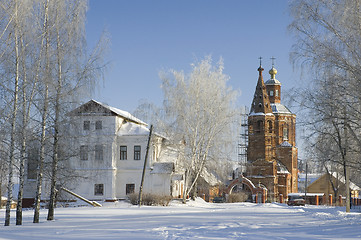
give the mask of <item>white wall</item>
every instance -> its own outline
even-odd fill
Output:
[[[78,116],[74,118],[74,125],[72,131],[75,140],[74,144],[79,149],[81,145],[88,145],[89,149],[88,160],[80,160],[80,156],[76,156],[71,159],[71,165],[83,179],[80,179],[71,186],[71,190],[87,198],[97,200],[110,200],[126,198],[126,184],[135,184],[134,192],[139,192],[139,188],[141,180],[148,138],[149,135],[144,131],[144,127],[140,130],[138,134],[128,135],[122,130],[122,135],[116,135],[118,131],[123,125],[123,119],[117,116]],[[149,151],[143,192],[170,195],[171,174],[151,174],[151,166],[155,161],[159,161],[162,141],[160,137],[154,137]],[[94,146],[99,144],[103,145],[103,161],[95,160]],[[104,196],[94,196],[94,184],[104,184]],[[120,160],[120,146],[127,146],[127,160]],[[134,160],[134,146],[141,146],[141,155],[140,160]],[[83,130],[83,123],[85,120],[90,121],[90,130]],[[102,121],[102,130],[95,130],[95,122],[100,120]],[[175,160],[173,158],[164,156],[160,158],[167,159]]]

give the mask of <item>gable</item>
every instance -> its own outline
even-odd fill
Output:
[[[86,103],[68,113],[67,115],[72,116],[90,116],[88,115],[95,116],[118,116],[128,121],[142,125],[148,126],[147,125],[147,124],[129,113],[125,111],[109,106],[105,104],[92,99]]]
[[[109,109],[105,107],[97,102],[93,100],[90,100],[90,101],[73,110],[69,113],[69,115],[74,116],[85,116],[89,115],[106,116],[116,116],[116,114]]]
[[[320,177],[308,186],[308,188],[311,188],[316,187],[319,185],[326,185],[330,184],[329,181],[327,172]],[[338,175],[334,172],[329,176],[331,177],[333,182],[335,183],[338,181],[339,185],[344,187],[345,185],[344,177],[342,175],[336,176]],[[360,187],[359,187],[350,181],[349,185],[351,190],[361,190]]]

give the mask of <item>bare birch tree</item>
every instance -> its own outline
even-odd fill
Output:
[[[41,81],[43,96],[42,100],[41,115],[41,125],[40,148],[40,157],[38,169],[37,186],[34,208],[34,214],[33,223],[39,223],[40,205],[42,191],[43,175],[45,156],[46,132],[48,115],[49,99],[49,83],[51,79],[50,51],[50,35],[49,12],[49,0],[44,0],[44,23],[43,27],[44,45],[44,71],[43,76]]]
[[[97,82],[101,78],[104,66],[102,57],[107,46],[107,39],[104,35],[92,52],[88,53],[85,38],[85,23],[88,0],[56,0],[52,1],[46,0],[20,1],[16,0],[8,0],[0,2],[0,72],[1,76],[0,87],[2,101],[0,105],[2,126],[10,131],[4,135],[3,143],[9,146],[1,150],[9,157],[7,162],[8,180],[7,188],[8,196],[5,225],[10,225],[10,210],[12,199],[12,195],[14,168],[19,169],[19,187],[16,220],[17,225],[22,224],[22,202],[25,177],[25,165],[30,155],[25,154],[34,148],[39,147],[39,155],[34,215],[33,223],[39,223],[40,202],[43,190],[44,177],[51,180],[50,199],[48,220],[52,220],[54,215],[55,198],[59,157],[59,151],[65,147],[61,146],[60,133],[64,127],[65,112],[78,100],[92,92]],[[39,143],[28,146],[28,139]],[[51,162],[52,164],[51,171],[46,167]],[[50,162],[47,156],[52,156]],[[13,106],[10,111],[9,105]]]
[[[5,226],[10,226],[10,212],[13,196],[12,192],[13,184],[13,165],[15,161],[15,145],[16,125],[16,121],[18,109],[19,86],[20,70],[20,64],[19,41],[19,21],[18,8],[20,3],[18,1],[14,1],[12,6],[7,9],[11,9],[11,16],[12,20],[10,21],[13,28],[12,34],[8,34],[9,38],[8,39],[13,43],[8,46],[13,49],[14,57],[13,62],[14,64],[12,73],[13,79],[13,91],[11,121],[10,146],[9,153],[9,157],[8,172],[9,170],[8,179],[8,184],[7,188],[8,196],[6,207],[5,222]]]
[[[20,92],[21,98],[19,102],[19,113],[21,116],[21,122],[19,122],[20,130],[19,136],[20,136],[19,144],[20,148],[19,171],[19,187],[17,200],[16,221],[16,225],[22,225],[23,192],[25,179],[25,165],[27,158],[27,144],[29,132],[30,117],[32,104],[34,104],[33,100],[36,92],[37,83],[37,79],[33,77],[33,72],[34,62],[33,58],[36,51],[33,47],[37,45],[33,43],[34,31],[28,31],[32,29],[30,24],[33,20],[32,11],[32,4],[29,0],[22,3],[22,18],[21,27],[22,33],[20,37],[21,69],[21,85]],[[33,55],[28,53],[33,52]]]
[[[314,149],[326,150],[333,154],[332,158],[326,159],[329,163],[333,162],[343,167],[346,179],[346,170],[349,166],[356,172],[361,166],[360,156],[361,152],[361,135],[359,131],[361,120],[360,102],[361,98],[360,92],[361,88],[360,68],[361,60],[361,3],[357,0],[302,0],[293,2],[290,9],[293,19],[290,28],[296,37],[297,41],[291,54],[291,59],[297,64],[313,71],[309,76],[313,81],[312,86],[302,91],[300,103],[308,113],[309,138],[313,140],[312,142]],[[328,142],[328,150],[321,146]]]
[[[47,220],[54,220],[54,214],[58,166],[59,161],[60,133],[64,121],[65,111],[68,110],[67,106],[73,102],[73,98],[86,88],[90,91],[96,86],[96,82],[100,79],[104,68],[102,61],[102,57],[107,44],[107,40],[106,36],[102,36],[93,51],[88,55],[86,50],[85,31],[86,10],[88,2],[83,0],[71,1],[55,0],[56,7],[54,15],[55,26],[54,30],[55,48],[55,67],[56,71],[53,84],[53,106],[54,118],[52,119],[53,137],[53,146],[50,195],[49,208]]]

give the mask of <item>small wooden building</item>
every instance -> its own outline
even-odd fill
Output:
[[[325,196],[329,196],[331,194],[333,197],[333,203],[335,203],[339,197],[339,195],[345,196],[346,189],[344,176],[335,172],[329,174],[327,173],[326,173],[322,175],[316,180],[307,187],[307,192],[310,193],[324,193]],[[359,194],[359,191],[361,191],[361,188],[359,187],[355,184],[351,182],[350,183],[350,187],[351,197],[356,198],[358,198]],[[334,190],[335,187],[336,193]],[[333,185],[334,187],[331,186]]]

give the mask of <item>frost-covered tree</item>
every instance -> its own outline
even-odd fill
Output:
[[[198,180],[205,171],[211,171],[215,169],[214,161],[220,166],[227,160],[227,156],[230,146],[234,146],[233,127],[238,120],[238,112],[235,107],[236,93],[227,84],[229,77],[223,73],[223,65],[222,58],[214,67],[211,57],[206,58],[192,65],[192,70],[188,75],[181,71],[170,70],[169,72],[161,72],[162,86],[165,98],[164,103],[164,109],[165,119],[163,127],[166,131],[169,138],[178,149],[181,155],[186,174],[186,182],[184,190],[184,198],[191,193],[192,190],[196,191],[196,185]]]

